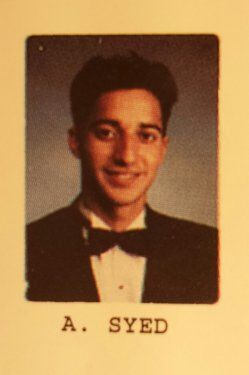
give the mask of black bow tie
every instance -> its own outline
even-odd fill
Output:
[[[147,256],[149,251],[148,246],[148,230],[144,229],[138,230],[131,230],[124,232],[117,232],[99,229],[90,228],[88,231],[88,237],[86,241],[88,250],[91,255],[98,255],[117,245],[123,250],[129,253],[136,255],[143,256]]]

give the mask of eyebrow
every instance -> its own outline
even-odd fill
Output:
[[[156,124],[146,123],[141,123],[140,127],[143,129],[147,129],[148,128],[157,130],[161,135],[163,132],[163,128]]]
[[[100,125],[101,125],[105,124],[110,125],[117,128],[119,127],[119,122],[115,120],[107,119],[103,118],[92,122],[91,125],[91,126],[96,127]]]
[[[91,123],[91,126],[95,127],[105,124],[110,125],[116,128],[120,128],[119,121],[105,118],[101,118],[103,119],[99,119]],[[158,131],[161,135],[163,132],[163,128],[156,124],[148,123],[142,123],[144,122],[140,123],[140,129],[154,129]]]

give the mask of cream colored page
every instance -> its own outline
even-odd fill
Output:
[[[232,374],[239,372],[247,373],[248,367],[248,294],[249,288],[248,265],[248,205],[249,161],[248,132],[248,5],[246,1],[205,1],[169,2],[162,1],[90,2],[45,1],[37,3],[29,1],[4,1],[0,3],[1,19],[1,57],[0,61],[1,93],[1,186],[1,284],[2,299],[1,318],[2,324],[0,374],[83,374],[115,373],[126,374],[134,373],[153,374]],[[25,119],[24,104],[24,76],[25,66],[24,45],[26,36],[40,34],[93,34],[119,33],[146,33],[177,34],[214,33],[219,37],[221,50],[219,116],[220,125],[219,148],[220,163],[219,167],[220,223],[221,232],[220,249],[221,278],[220,282],[221,294],[219,302],[213,305],[176,305],[172,304],[154,305],[63,303],[31,303],[24,300],[24,170]],[[162,318],[168,321],[168,331],[164,334],[128,334],[123,330],[117,334],[109,333],[109,319],[115,317],[137,317]],[[66,315],[72,318],[76,331],[62,331]]]

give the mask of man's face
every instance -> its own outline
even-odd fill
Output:
[[[123,89],[102,94],[95,104],[86,124],[84,134],[79,135],[79,150],[82,160],[83,184],[86,188],[87,194],[91,194],[95,201],[103,198],[113,205],[128,205],[136,203],[145,204],[147,190],[155,179],[156,173],[162,161],[166,148],[167,138],[162,136],[162,116],[159,101],[153,94],[144,89]]]

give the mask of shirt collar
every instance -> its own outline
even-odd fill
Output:
[[[79,207],[80,211],[85,218],[90,221],[92,229],[93,228],[97,228],[107,230],[112,230],[110,226],[107,224],[98,216],[89,209],[85,207],[83,203],[79,199]],[[143,209],[143,210],[133,221],[128,227],[125,231],[130,230],[144,229],[146,228],[145,215],[145,209]]]

